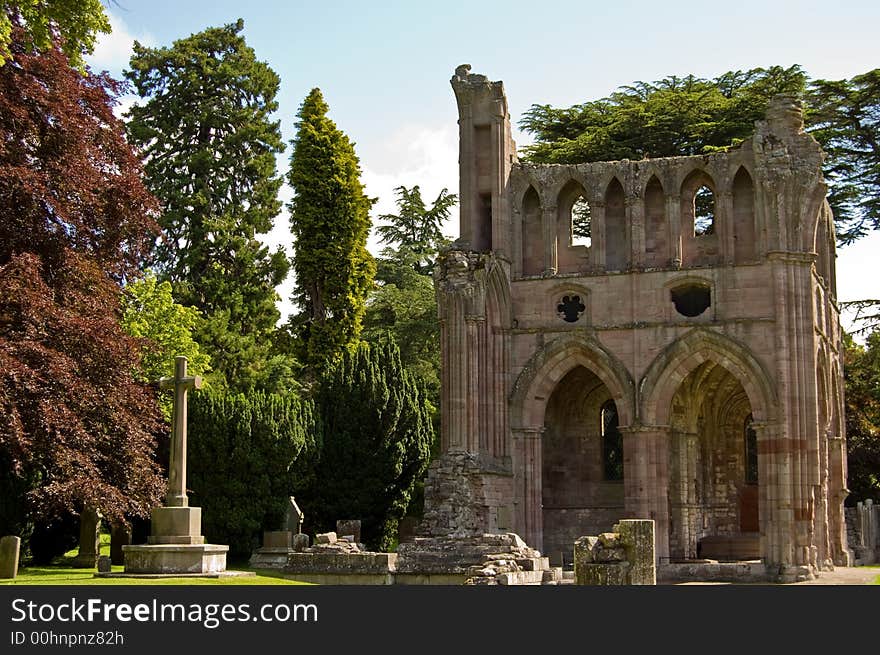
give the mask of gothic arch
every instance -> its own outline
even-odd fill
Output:
[[[710,361],[722,366],[740,382],[748,397],[755,421],[768,421],[775,418],[776,395],[772,381],[763,366],[746,347],[733,339],[717,332],[697,327],[673,342],[657,355],[645,373],[639,386],[640,404],[640,420],[647,425],[668,425],[673,397],[684,379],[703,362]]]
[[[537,427],[543,425],[547,402],[559,381],[569,372],[578,366],[582,366],[593,372],[607,387],[617,407],[620,426],[628,426],[634,419],[634,383],[629,373],[621,362],[597,340],[581,335],[573,335],[558,338],[541,347],[529,360],[514,384],[511,396],[511,424],[517,427]]]

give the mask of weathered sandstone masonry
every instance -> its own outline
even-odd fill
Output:
[[[840,327],[834,276],[834,228],[821,169],[823,154],[815,139],[804,133],[801,110],[790,97],[776,97],[752,137],[728,152],[711,155],[569,165],[535,165],[518,162],[503,87],[461,65],[451,80],[460,115],[460,238],[440,257],[435,276],[441,326],[442,368],[442,456],[432,467],[427,485],[425,530],[433,535],[515,532],[558,564],[570,562],[577,537],[607,532],[622,518],[654,519],[658,564],[732,554],[737,559],[761,559],[774,576],[791,581],[849,561],[843,512],[846,483]],[[573,238],[573,216],[589,215],[589,239]]]

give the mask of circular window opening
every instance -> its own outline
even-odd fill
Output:
[[[568,322],[576,322],[584,312],[586,308],[578,295],[565,295],[557,307],[557,311],[562,319]]]
[[[711,292],[709,287],[696,284],[687,284],[675,288],[670,291],[671,299],[678,313],[687,317],[695,317],[701,315],[711,304]]]

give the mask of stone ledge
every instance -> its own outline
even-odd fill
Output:
[[[125,573],[150,574],[171,574],[192,573],[199,574],[224,572],[226,567],[226,557],[229,547],[225,545],[207,544],[189,545],[151,544],[149,545],[129,545],[123,546]]]

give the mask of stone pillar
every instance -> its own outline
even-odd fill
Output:
[[[111,527],[110,556],[111,563],[115,565],[120,565],[124,564],[124,559],[123,546],[130,545],[132,541],[132,529],[128,524],[122,523],[113,523]]]
[[[615,527],[627,552],[627,559],[631,564],[629,572],[629,583],[633,585],[656,585],[655,522],[651,520],[632,520],[626,519],[619,522]]]
[[[666,221],[669,231],[669,249],[671,256],[671,265],[676,268],[681,268],[683,259],[682,254],[681,213],[681,205],[679,194],[670,194],[665,196],[666,204]]]
[[[641,197],[633,195],[627,195],[625,199],[625,209],[626,221],[630,238],[630,256],[631,266],[635,268],[643,268],[645,261],[645,237],[644,214],[644,203]]]
[[[658,562],[669,561],[669,504],[668,500],[669,474],[668,468],[669,448],[669,427],[655,427],[635,426],[619,428],[623,436],[624,468],[625,509],[630,518],[651,519],[655,522],[656,555]]]
[[[594,270],[603,271],[606,267],[606,246],[605,223],[605,202],[597,200],[596,202],[590,203],[591,219],[591,253]]]
[[[718,235],[718,240],[720,261],[728,265],[733,265],[735,258],[734,227],[733,196],[730,190],[725,190],[718,193],[716,197],[716,223]]]
[[[16,536],[5,536],[0,539],[0,579],[14,579],[17,575],[19,565],[20,549],[20,538]]]
[[[556,205],[548,205],[543,208],[542,215],[542,231],[544,243],[544,276],[551,276],[556,275],[558,268],[558,250],[556,230],[557,217],[558,209]]]
[[[542,427],[512,428],[514,459],[513,463],[515,496],[514,507],[514,531],[521,535],[529,545],[539,550],[543,550],[542,474],[542,437],[545,429]]]
[[[73,563],[76,568],[95,568],[100,551],[100,527],[101,517],[99,512],[95,509],[91,507],[84,508],[80,516],[80,527],[79,548],[78,553]]]

